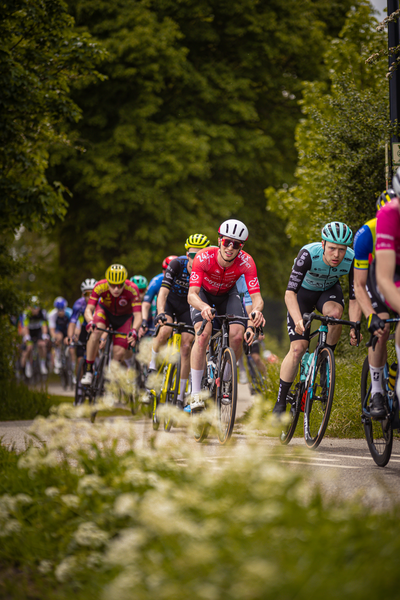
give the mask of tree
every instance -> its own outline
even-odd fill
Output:
[[[290,188],[286,186],[277,191],[272,188],[266,190],[269,207],[287,218],[287,232],[293,244],[300,245],[319,238],[321,226],[333,219],[347,222],[355,233],[362,224],[373,215],[376,199],[385,187],[384,166],[385,157],[384,146],[388,133],[388,89],[384,82],[385,65],[371,66],[366,60],[370,55],[385,44],[385,35],[376,29],[377,22],[373,15],[370,2],[360,2],[357,9],[349,11],[347,19],[338,39],[334,40],[325,53],[324,60],[329,77],[328,82],[309,82],[304,84],[303,97],[301,104],[304,117],[299,123],[296,130],[296,145],[299,155],[299,161],[296,171],[296,185]]]
[[[198,231],[208,234],[215,243],[217,228],[221,221],[232,216],[243,218],[252,233],[247,249],[256,257],[264,293],[277,294],[282,290],[281,272],[292,251],[287,247],[283,220],[280,215],[266,212],[263,190],[267,184],[278,185],[283,179],[291,180],[295,164],[294,129],[300,114],[297,102],[303,79],[325,78],[321,57],[339,20],[344,20],[343,6],[348,8],[352,2],[280,0],[200,0],[157,0],[100,2],[96,0],[71,0],[70,6],[77,23],[103,42],[110,56],[103,68],[108,79],[77,92],[74,97],[84,112],[84,118],[74,129],[86,153],[52,153],[54,172],[73,193],[66,219],[55,231],[60,244],[60,265],[66,292],[88,275],[102,277],[108,264],[113,261],[124,262],[130,272],[157,273],[164,256],[173,252],[180,254],[188,234]]]

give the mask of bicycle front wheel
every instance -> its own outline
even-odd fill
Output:
[[[300,383],[299,378],[296,379],[298,380],[294,382],[287,396],[286,405],[286,409],[289,405],[289,422],[285,426],[280,435],[280,440],[283,445],[288,445],[290,442],[295,432],[301,410],[301,403],[302,397],[305,391],[304,387],[304,383]]]
[[[218,438],[221,444],[225,444],[231,438],[235,420],[237,400],[237,379],[236,358],[233,349],[229,347],[224,350],[222,357],[220,375],[220,385],[217,392],[217,407],[218,429],[217,427]]]
[[[179,354],[177,361],[173,363],[171,363],[169,373],[166,384],[166,394],[165,403],[166,409],[175,406],[177,402],[179,389],[181,366],[181,360]],[[173,424],[173,419],[170,411],[164,418],[164,430],[169,432]]]
[[[367,355],[363,365],[361,377],[361,392],[362,414],[362,420],[367,443],[372,458],[378,466],[383,467],[389,462],[391,456],[393,440],[393,430],[391,420],[387,419],[380,421],[375,420],[370,417],[371,383],[369,364]]]
[[[322,440],[328,425],[333,401],[335,381],[335,363],[332,349],[328,347],[324,347],[319,351],[316,363],[307,392],[306,398],[304,418],[304,434],[306,445],[311,449],[316,449]]]

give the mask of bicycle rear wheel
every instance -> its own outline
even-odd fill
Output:
[[[260,394],[264,396],[267,394],[267,383],[264,375],[260,371],[251,355],[248,358],[248,362],[249,370],[251,377],[251,384],[256,394]]]
[[[224,350],[222,357],[220,375],[220,385],[217,390],[217,415],[219,424],[217,430],[218,438],[221,444],[225,444],[231,438],[235,420],[237,400],[237,379],[236,358],[233,349],[229,347]]]
[[[369,364],[367,355],[363,365],[361,377],[361,393],[362,415],[362,420],[367,443],[371,456],[378,466],[383,467],[389,462],[391,456],[393,440],[393,430],[391,420],[387,419],[381,421],[373,420],[370,416],[371,382]]]
[[[172,363],[170,368],[169,373],[166,384],[166,393],[165,404],[166,408],[176,406],[178,396],[180,379],[181,367],[181,358],[179,354],[176,362]],[[164,417],[164,430],[169,431],[174,424],[172,415],[170,413]]]
[[[331,411],[333,401],[335,381],[335,363],[332,349],[328,347],[324,347],[319,351],[312,380],[307,392],[304,416],[304,434],[306,445],[311,449],[316,449],[321,442],[327,428]]]
[[[298,376],[292,386],[288,393],[286,403],[289,408],[289,416],[290,420],[282,431],[280,436],[280,440],[283,445],[288,445],[290,442],[295,432],[301,410],[301,402],[304,392],[305,392],[304,383],[299,381],[299,376]]]

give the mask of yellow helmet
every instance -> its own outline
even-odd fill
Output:
[[[125,282],[128,277],[128,273],[126,268],[122,265],[118,264],[112,264],[106,271],[105,276],[108,282],[109,283],[114,285],[117,284],[121,284]]]
[[[194,248],[201,249],[208,247],[210,244],[210,242],[206,235],[200,234],[191,234],[186,241],[185,245],[186,251],[190,248]]]

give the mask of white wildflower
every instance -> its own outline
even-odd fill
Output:
[[[95,523],[91,522],[85,522],[80,525],[77,530],[74,534],[74,538],[77,543],[82,546],[92,547],[96,548],[100,547],[106,543],[109,537],[108,533],[100,529]]]
[[[6,537],[13,534],[17,533],[21,530],[21,526],[19,522],[15,519],[10,519],[6,520],[8,521],[3,522],[1,527],[0,528],[0,537]]]
[[[46,574],[50,572],[53,568],[53,564],[51,561],[47,560],[42,560],[38,566],[38,571],[42,574]]]
[[[46,496],[52,498],[59,495],[60,493],[59,489],[55,487],[48,487],[45,491]]]
[[[22,493],[20,493],[15,496],[16,501],[20,504],[25,505],[31,504],[33,501],[33,500],[29,495]]]
[[[119,517],[131,516],[137,508],[137,502],[138,496],[134,494],[130,493],[123,493],[118,496],[115,501],[114,505],[113,512]]]
[[[106,561],[111,565],[124,566],[122,565],[130,566],[135,564],[140,554],[142,548],[147,540],[147,535],[145,529],[135,528],[137,529],[130,528],[122,531],[119,536],[111,541],[108,546],[108,550],[106,556]]]
[[[97,568],[101,566],[103,562],[103,556],[104,555],[99,552],[92,552],[87,556],[86,563],[87,567],[92,570]]]
[[[75,556],[69,556],[62,561],[55,569],[55,576],[59,582],[64,582],[71,578],[76,567],[77,562]]]
[[[78,508],[80,504],[80,499],[78,496],[71,494],[61,495],[61,499],[65,505],[72,509]]]
[[[94,474],[83,476],[80,480],[78,484],[78,493],[86,495],[91,495],[95,492],[98,492],[104,485],[102,478]]]

